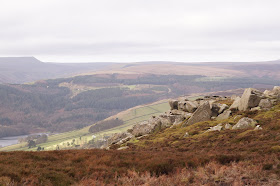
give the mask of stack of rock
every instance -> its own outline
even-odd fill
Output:
[[[146,135],[160,129],[170,127],[174,125],[182,124],[182,126],[187,126],[199,122],[211,120],[224,120],[228,119],[231,115],[233,110],[245,111],[248,110],[254,111],[257,110],[265,110],[269,109],[275,105],[280,99],[280,86],[275,86],[272,91],[267,90],[263,93],[255,89],[251,88],[246,89],[241,97],[235,96],[229,98],[217,96],[206,96],[203,98],[198,99],[194,101],[190,101],[187,97],[182,97],[175,99],[169,101],[170,110],[158,116],[154,116],[148,120],[138,123],[135,125],[125,133],[117,134],[113,135],[109,140],[109,144],[119,144],[125,141],[127,141],[133,137],[138,137]],[[231,125],[227,124],[224,127],[220,124],[216,126],[209,129],[208,131],[212,131],[226,129],[241,129],[251,127],[256,127],[257,122],[249,118],[241,118],[237,124],[232,127]],[[217,101],[225,100],[230,99],[234,100],[233,104],[230,106],[223,104],[218,103]],[[257,129],[262,129],[259,125]]]

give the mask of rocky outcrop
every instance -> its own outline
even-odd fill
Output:
[[[161,122],[159,118],[153,118],[148,121],[144,121],[137,124],[133,126],[132,130],[130,131],[132,135],[137,136],[135,137],[140,136],[147,134],[148,134],[154,131],[157,126],[160,126]]]
[[[198,122],[210,120],[212,113],[209,102],[207,100],[206,102],[199,106],[198,108],[190,118],[187,122],[186,125],[191,125]]]
[[[262,96],[263,94],[259,91],[255,89],[251,88],[248,88],[247,90],[246,88],[239,102],[238,109],[238,110],[243,111],[245,111],[251,108],[258,106],[263,96]]]
[[[257,122],[254,120],[250,118],[246,117],[242,118],[241,118],[236,125],[233,126],[232,129],[243,129],[254,128],[256,126]]]
[[[253,111],[257,112],[260,110],[266,110],[272,108],[276,103],[280,101],[280,87],[276,86],[271,90],[264,91],[264,93],[252,88],[245,89],[242,97],[233,96],[230,98],[215,96],[205,96],[204,98],[200,98],[195,101],[191,101],[186,97],[182,97],[175,99],[169,101],[170,110],[158,116],[152,116],[149,120],[140,122],[134,125],[132,129],[130,129],[125,133],[114,134],[108,141],[108,144],[117,144],[119,145],[125,143],[133,137],[139,139],[161,129],[181,124],[184,126],[192,125],[196,123],[213,119],[218,120],[227,120],[236,110],[243,111]],[[258,125],[256,121],[247,117],[242,118],[233,126],[228,123],[224,124],[221,123],[216,126],[210,128],[205,132],[235,129],[249,129],[260,130],[263,128]],[[233,104],[229,106],[228,105],[219,103],[219,102],[225,100],[234,100]],[[234,121],[243,116],[239,115],[232,118]],[[191,136],[187,131],[184,137]]]

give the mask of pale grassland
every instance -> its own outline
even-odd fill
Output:
[[[195,81],[201,82],[200,81],[204,82],[211,81],[222,81],[227,79],[230,77],[225,77],[216,76],[212,77],[204,77],[195,79]]]
[[[136,87],[136,85],[125,85],[111,86],[107,86],[99,87],[89,86],[76,84],[64,82],[59,84],[59,87],[64,87],[69,88],[71,92],[71,96],[72,98],[81,93],[89,90],[95,90],[105,88],[127,88],[131,90],[134,90]]]

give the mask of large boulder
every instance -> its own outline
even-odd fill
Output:
[[[216,119],[217,120],[224,120],[229,118],[231,114],[231,110],[227,110],[225,111],[219,115],[218,116]]]
[[[148,134],[153,132],[158,128],[163,128],[171,126],[172,124],[170,121],[171,117],[170,119],[169,116],[165,115],[161,115],[160,117],[153,117],[147,121],[144,121],[137,124],[133,126],[133,127],[130,131],[131,134],[137,137],[138,136],[140,136]],[[174,121],[175,123],[175,118]]]
[[[271,108],[273,106],[270,100],[268,99],[261,99],[260,104],[259,102],[259,107],[263,109],[264,108]]]
[[[250,118],[246,117],[242,118],[238,121],[238,123],[233,126],[232,129],[243,129],[254,128],[256,126],[257,122],[254,120]]]
[[[192,113],[197,109],[198,105],[196,102],[188,101],[181,101],[179,102],[178,103],[178,110],[179,110]]]
[[[245,111],[251,108],[255,107],[259,105],[261,98],[262,100],[263,94],[259,91],[257,90],[252,88],[248,88],[247,90],[246,88],[241,98],[239,103],[238,108],[241,111]]]
[[[142,121],[144,122],[141,122],[133,126],[133,128],[131,130],[131,134],[137,137],[138,136],[140,136],[151,133],[155,126],[155,125],[152,124],[147,121]]]
[[[198,108],[193,114],[187,122],[186,125],[191,125],[198,122],[210,120],[212,113],[209,102],[208,101],[204,103],[198,107]]]
[[[169,100],[169,103],[171,110],[176,109],[177,111],[178,107],[178,100]]]

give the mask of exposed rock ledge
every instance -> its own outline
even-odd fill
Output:
[[[108,140],[108,145],[115,144],[122,144],[130,140],[131,138],[145,136],[158,130],[164,128],[171,127],[174,125],[182,124],[182,126],[192,125],[198,122],[207,121],[212,119],[217,120],[225,120],[229,118],[233,110],[245,111],[250,110],[252,111],[257,110],[266,110],[271,108],[278,102],[280,101],[280,86],[276,86],[271,90],[265,90],[263,93],[253,88],[247,88],[241,97],[233,96],[229,98],[217,96],[206,96],[202,99],[198,99],[194,101],[190,101],[187,97],[182,97],[175,99],[169,101],[170,110],[158,116],[154,116],[148,120],[135,124],[133,128],[124,133],[117,133],[111,136]],[[233,127],[229,124],[222,125],[222,124],[212,127],[205,132],[225,130],[226,129],[243,129],[256,128],[253,130],[262,130],[261,126],[254,120],[250,118],[245,117],[241,118]],[[229,105],[218,103],[220,101],[225,101],[228,100],[234,100],[232,104]]]

